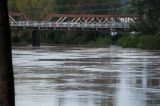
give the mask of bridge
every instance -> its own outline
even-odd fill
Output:
[[[10,23],[11,29],[32,29],[51,30],[61,29],[68,30],[103,30],[101,31],[108,30],[112,30],[110,29],[119,30],[131,30],[130,23],[134,23],[137,18],[137,16],[131,15],[99,15],[81,14],[49,14],[44,20],[38,21],[29,20],[24,13],[10,13],[9,16]]]
[[[113,31],[111,30],[118,31],[130,31],[134,30],[134,29],[130,27],[131,22],[133,25],[137,19],[137,16],[133,15],[101,15],[83,14],[50,14],[42,20],[39,21],[35,20],[31,20],[23,13],[15,13],[11,12],[10,14],[9,12],[9,18],[10,26],[12,30],[18,29],[25,30],[23,29],[28,29],[33,30],[32,37],[32,45],[35,46],[39,46],[40,44],[40,38],[39,34],[35,34],[39,31],[37,30],[78,30],[95,31]]]

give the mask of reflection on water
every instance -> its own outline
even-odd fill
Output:
[[[160,106],[160,51],[148,51],[133,49],[123,49],[118,47],[102,48],[73,47],[58,46],[43,46],[39,48],[25,47],[13,47],[13,58],[15,78],[16,98],[16,106]]]

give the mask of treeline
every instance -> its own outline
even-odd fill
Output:
[[[49,35],[48,33],[48,38],[50,39],[44,39],[43,41],[54,44],[72,44],[85,45],[100,46],[107,46],[111,45],[112,41],[112,38],[110,34],[105,32],[91,31],[92,32],[85,31],[87,32],[75,31],[54,31],[52,34],[52,31]]]
[[[138,19],[135,24],[135,28],[136,28],[139,34],[139,36],[123,36],[123,37],[119,39],[118,44],[122,46],[123,47],[133,47],[145,49],[160,49],[160,1],[158,0],[132,0],[132,4],[130,8],[139,16]]]
[[[84,45],[101,46],[109,46],[112,42],[112,38],[110,34],[105,32],[91,31],[75,31],[69,30],[71,31],[53,30],[55,31],[40,31],[38,32],[40,36],[41,42],[41,43],[48,44],[69,44]],[[12,32],[12,42],[15,43],[28,43],[32,42],[32,37],[31,33],[33,33],[29,30],[27,31],[16,31]]]
[[[32,19],[40,19],[44,18],[47,14],[52,13],[73,13],[90,14],[118,14],[120,13],[120,9],[122,9],[122,5],[124,5],[124,0],[8,0],[8,3],[9,11],[19,12],[23,12],[24,13]]]
[[[20,12],[25,13],[28,17],[29,19],[36,20],[44,19],[44,17],[46,17],[50,12],[54,12],[55,2],[55,0],[8,0],[8,6],[9,12]]]
[[[135,24],[134,28],[138,31],[138,35],[129,35],[125,36],[125,35],[118,39],[118,45],[123,46],[121,47],[134,48],[151,49],[160,49],[160,5],[160,1],[158,0],[132,0],[131,7],[130,5],[130,10],[132,10],[132,13],[136,13],[138,15],[138,19]]]
[[[133,0],[132,3],[132,7],[136,13],[138,16],[139,14],[139,19],[136,24],[137,31],[138,29],[140,33],[143,34],[159,35],[160,35],[160,1],[158,0]]]
[[[69,12],[67,13],[74,13],[89,14],[118,14],[119,10],[120,9],[117,9],[121,7],[121,3],[120,0],[86,0],[88,1],[84,0],[56,0],[55,4],[56,4],[55,10],[59,12],[65,13]]]

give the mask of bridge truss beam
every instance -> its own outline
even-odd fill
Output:
[[[35,29],[69,29],[67,30],[74,29],[78,29],[86,30],[90,29],[93,30],[97,30],[102,29],[100,30],[117,29],[123,30],[126,29],[131,29],[130,27],[130,23],[135,23],[136,19],[137,21],[137,16],[131,15],[98,15],[80,14],[50,14],[42,21],[28,21],[28,19],[24,14],[20,13],[15,13],[10,15],[10,22],[11,28],[21,28],[26,29],[24,28]],[[24,21],[15,21],[15,17],[14,19],[13,16],[19,16]]]
[[[10,12],[9,15],[9,20],[10,22],[23,21],[29,21],[28,17],[23,13],[16,13]]]

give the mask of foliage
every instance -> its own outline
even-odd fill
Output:
[[[117,13],[118,12],[117,7],[118,9],[121,5],[120,0],[86,0],[88,1],[84,0],[57,0],[55,1],[55,5],[56,11],[57,11],[61,13],[77,13],[92,14],[110,14],[112,11],[112,15],[114,13]]]
[[[134,8],[135,12],[139,15],[139,19],[137,23],[137,27],[138,25],[137,29],[139,30],[144,34],[155,34],[160,35],[160,25],[159,27],[160,23],[160,1],[158,0],[132,0],[132,5]]]
[[[152,35],[145,35],[141,36],[135,35],[132,35],[128,36],[122,36],[118,41],[118,45],[123,47],[126,48],[134,48],[149,49],[160,49],[160,36]]]
[[[10,12],[22,12],[26,14],[30,19],[37,20],[44,19],[45,16],[46,18],[46,15],[51,11],[55,11],[53,9],[55,2],[54,4],[55,0],[46,0],[48,1],[44,0],[8,0],[8,8]]]
[[[141,35],[140,40],[137,46],[138,48],[147,49],[160,49],[160,36],[150,35],[146,36],[142,36]]]
[[[90,14],[118,14],[120,13],[119,9],[120,10],[123,1],[119,0],[83,0],[8,0],[8,3],[9,11],[22,12],[24,13],[32,19],[43,19],[48,15],[46,14],[53,13],[73,13]]]
[[[90,45],[103,46],[110,46],[112,44],[112,40],[111,36],[105,35],[106,36],[101,36],[96,39],[96,41],[92,41],[90,44]]]
[[[100,36],[100,33],[98,32],[88,32],[72,31],[53,31],[55,32],[51,32],[48,34],[48,38],[45,40],[44,41],[44,42],[56,44],[86,44],[84,45],[93,44],[100,44],[101,46],[102,42],[104,44],[106,42],[108,42],[107,39],[104,39],[106,35]],[[103,42],[102,41],[103,39]]]
[[[135,35],[126,35],[128,36],[123,36],[119,39],[118,40],[118,45],[119,45],[125,48],[136,48],[137,46],[138,41],[139,43],[139,36]]]

